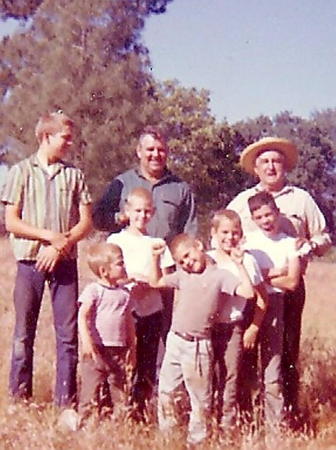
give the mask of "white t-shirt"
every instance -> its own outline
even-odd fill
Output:
[[[228,323],[235,322],[243,318],[243,314],[246,304],[246,299],[237,295],[231,296],[224,296],[220,305],[220,310],[218,322],[223,323]],[[255,286],[259,284],[264,280],[256,260],[251,254],[245,252],[243,263],[247,271],[253,286]],[[216,258],[216,250],[212,250],[207,253],[216,263],[219,268],[228,270],[235,275],[239,280],[239,270],[236,264],[231,259],[227,258],[227,260],[218,262]]]
[[[122,249],[126,270],[128,275],[137,278],[137,274],[140,279],[149,277],[152,264],[152,244],[159,239],[145,235],[135,235],[126,229],[118,233],[113,233],[107,238],[107,242],[116,244]],[[153,289],[149,288],[146,296],[139,301],[134,301],[136,313],[140,316],[147,316],[159,311],[162,309],[162,300],[161,295],[158,289]],[[165,251],[161,258],[160,265],[161,269],[172,267],[175,263],[167,246]]]
[[[275,268],[273,267],[279,268],[287,266],[290,259],[297,257],[297,251],[295,247],[295,238],[290,237],[284,233],[281,232],[274,236],[270,237],[266,235],[259,229],[246,235],[246,240],[245,247],[256,259],[261,270],[266,269]],[[284,291],[282,289],[273,287],[266,283],[268,293],[280,293]]]

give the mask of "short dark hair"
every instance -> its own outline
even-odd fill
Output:
[[[269,192],[263,191],[251,196],[248,200],[248,204],[251,215],[252,213],[260,208],[265,205],[269,205],[272,209],[277,210],[278,210],[278,208],[275,202],[274,198]]]
[[[140,134],[139,139],[139,143],[140,145],[142,140],[145,136],[150,135],[154,138],[163,143],[166,144],[167,141],[165,131],[160,127],[158,126],[148,125],[143,128],[143,129]]]
[[[195,247],[197,247],[200,243],[202,246],[202,244],[197,238],[186,233],[180,233],[173,238],[169,245],[169,248],[172,255],[175,260],[175,258],[176,254],[182,246]]]

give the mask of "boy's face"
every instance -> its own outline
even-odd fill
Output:
[[[120,252],[121,253],[116,253],[113,257],[112,261],[106,269],[105,267],[102,271],[103,278],[105,278],[108,282],[112,284],[121,279],[123,279],[127,277],[126,270],[124,265],[124,261],[122,253]]]
[[[212,234],[216,239],[219,245],[219,249],[226,253],[230,253],[232,248],[237,247],[242,237],[242,230],[239,222],[234,221],[229,219],[225,217],[222,217],[218,225],[217,229],[213,228]]]
[[[189,243],[182,244],[175,250],[174,258],[177,264],[180,265],[183,270],[189,273],[202,273],[206,266],[206,257],[201,244],[196,242],[194,245]]]
[[[56,133],[47,135],[48,149],[48,158],[49,162],[55,162],[63,158],[72,144],[72,131],[71,127],[66,126],[60,131]]]
[[[278,227],[279,217],[279,210],[270,205],[266,204],[263,205],[252,213],[252,218],[256,224],[266,235],[271,236],[277,234],[279,226]]]
[[[126,205],[125,211],[129,219],[130,227],[131,229],[138,230],[142,232],[146,232],[146,227],[152,217],[154,213],[154,208],[152,203],[149,199],[138,197],[132,197]]]

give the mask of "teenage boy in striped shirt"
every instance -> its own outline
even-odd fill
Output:
[[[83,173],[72,165],[62,161],[71,148],[73,123],[66,115],[60,112],[48,114],[39,119],[35,131],[39,146],[37,152],[12,167],[9,172],[7,182],[1,200],[6,206],[5,218],[7,230],[11,233],[11,243],[17,262],[17,273],[14,292],[15,322],[9,386],[11,395],[16,399],[28,399],[32,394],[33,350],[37,324],[45,282],[49,282],[56,334],[57,366],[55,397],[55,404],[59,406],[67,406],[75,401],[76,387],[76,371],[78,355],[77,316],[78,279],[76,261],[76,244],[91,230],[91,198],[84,180]]]

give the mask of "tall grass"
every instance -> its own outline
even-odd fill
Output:
[[[0,449],[83,449],[87,450],[108,449],[166,449],[179,450],[184,448],[185,429],[181,426],[168,441],[158,432],[154,421],[147,425],[132,424],[124,415],[97,423],[94,419],[82,429],[76,432],[69,431],[58,425],[59,412],[52,406],[52,389],[54,382],[55,362],[54,339],[49,295],[46,293],[40,318],[36,342],[34,381],[34,397],[30,404],[12,404],[7,393],[9,361],[13,323],[12,293],[15,273],[15,263],[6,239],[0,241],[1,248],[0,263],[0,310],[2,343],[0,373]],[[248,430],[236,436],[233,443],[215,432],[211,439],[204,448],[223,449],[259,449],[276,447],[280,449],[336,449],[336,310],[333,299],[336,288],[336,264],[324,262],[313,262],[307,273],[307,286],[308,296],[304,316],[304,320],[301,359],[302,386],[301,391],[301,407],[306,425],[302,432],[274,439],[265,443],[264,439],[257,433],[253,434]],[[80,259],[81,287],[88,281],[90,275],[82,255]],[[85,243],[80,254],[85,255]]]

